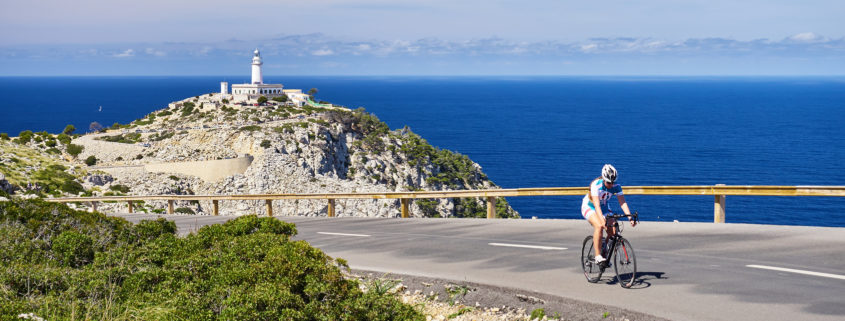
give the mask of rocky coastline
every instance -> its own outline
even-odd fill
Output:
[[[434,147],[408,128],[392,130],[375,116],[362,109],[354,110],[333,106],[298,106],[289,102],[263,99],[245,104],[233,104],[214,94],[207,94],[174,102],[129,124],[115,124],[106,130],[73,138],[70,142],[59,142],[46,146],[47,137],[21,143],[18,138],[0,143],[30,150],[53,163],[54,167],[76,178],[83,190],[72,193],[23,188],[17,193],[47,196],[176,195],[226,195],[247,194],[384,192],[427,190],[431,191],[498,188],[483,172],[481,166],[463,155]],[[415,217],[485,217],[485,199],[424,199],[411,202],[410,214]],[[335,212],[339,216],[395,217],[400,215],[400,200],[337,200]],[[246,157],[251,161],[246,169],[213,181],[180,172],[176,163],[200,162],[214,172],[214,163]],[[327,202],[323,200],[274,201],[274,215],[293,215],[316,216],[327,215]],[[264,214],[264,201],[223,201],[220,207],[220,215]],[[211,201],[185,201],[174,204],[180,213],[211,214]],[[162,212],[167,206],[166,201],[147,201],[135,209],[142,212]],[[42,161],[16,177],[18,183],[34,179],[34,173],[51,164]],[[498,217],[520,217],[501,197],[497,204]],[[103,211],[127,211],[126,203],[104,203],[97,208]],[[83,146],[76,156],[66,152],[69,145]],[[147,169],[153,165],[165,169],[154,172]],[[0,166],[10,159],[0,158]]]

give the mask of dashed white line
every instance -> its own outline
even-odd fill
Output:
[[[331,235],[344,236],[363,237],[369,237],[372,235],[358,234],[339,233],[325,232],[317,232],[317,234]]]
[[[509,247],[528,248],[546,250],[565,250],[568,248],[558,247],[543,246],[527,245],[518,244],[498,243],[488,243],[488,245],[494,246]]]
[[[801,270],[785,268],[768,266],[760,265],[746,265],[747,267],[754,268],[771,270],[785,272],[815,276],[839,279],[845,280],[845,275],[841,275],[826,273],[817,272]]]

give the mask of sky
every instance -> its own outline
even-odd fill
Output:
[[[0,1],[0,75],[232,75],[248,73],[252,49],[261,49],[265,75],[742,75],[845,75],[845,1],[837,0],[731,0],[617,0],[595,1],[546,0],[464,0],[320,0],[298,1],[281,0],[203,1],[50,0]]]

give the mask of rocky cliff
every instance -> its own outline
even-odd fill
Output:
[[[375,116],[361,109],[299,107],[281,102],[271,102],[258,106],[238,106],[219,99],[211,94],[171,103],[168,108],[154,112],[128,125],[115,124],[109,132],[79,137],[72,142],[85,147],[77,160],[96,158],[96,165],[87,167],[82,186],[92,195],[209,194],[319,193],[379,192],[426,190],[488,189],[497,187],[482,171],[481,167],[463,155],[434,147],[407,128],[391,130]],[[144,170],[144,164],[156,164],[159,169],[175,162],[219,160],[250,156],[253,162],[243,171],[216,181],[205,181],[195,176],[181,174],[175,169],[170,173],[152,173]],[[484,199],[417,199],[410,207],[411,215],[419,217],[486,217]],[[337,200],[336,211],[337,216],[367,216],[390,217],[399,215],[400,200]],[[326,215],[326,200],[274,201],[274,215]],[[220,215],[263,214],[264,201],[221,201]],[[210,213],[211,202],[177,202],[178,212]],[[501,197],[497,202],[498,217],[519,217]],[[162,211],[167,205],[162,201],[151,201],[141,206],[140,211]],[[125,211],[126,203],[101,204],[102,210]]]

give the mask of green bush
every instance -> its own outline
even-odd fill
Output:
[[[18,140],[19,144],[25,144],[29,143],[32,139],[33,135],[33,132],[29,130],[25,130],[25,131],[20,132],[18,136],[19,136]]]
[[[85,191],[84,190],[83,186],[79,183],[73,180],[65,180],[60,187],[60,190],[67,193],[77,195],[81,192]]]
[[[251,132],[253,131],[260,130],[261,128],[260,126],[254,125],[247,125],[249,126],[244,126],[240,128],[239,127],[239,131],[247,131]]]
[[[179,208],[174,209],[175,213],[186,214],[196,214],[192,209],[185,207],[179,207]]]
[[[63,232],[53,239],[52,244],[52,249],[61,264],[65,266],[78,267],[90,263],[94,257],[93,242],[90,236],[73,231],[68,230]]]
[[[10,139],[7,133],[0,133],[0,139],[9,141]]]
[[[84,147],[84,146],[72,144],[68,144],[66,148],[66,152],[71,155],[71,156],[76,157],[83,151]]]
[[[110,190],[123,193],[127,193],[131,190],[130,189],[128,186],[119,184],[114,184],[116,185],[111,185],[109,188]]]
[[[172,115],[172,112],[167,110],[166,110],[157,114],[158,117],[163,117]]]
[[[53,139],[45,141],[45,145],[48,147],[52,147],[51,148],[56,146],[57,144],[56,140]]]
[[[333,259],[304,241],[290,240],[296,233],[296,226],[272,218],[242,217],[220,225],[207,226],[185,237],[177,237],[175,225],[162,219],[133,225],[122,219],[70,209],[64,205],[35,200],[15,200],[0,203],[0,232],[4,237],[0,238],[0,286],[1,292],[0,319],[28,312],[49,320],[77,319],[204,320],[425,320],[419,312],[388,294],[375,291],[361,292],[357,281],[345,279],[340,267],[344,261]]]
[[[258,103],[261,104],[266,103],[268,100],[269,99],[265,96],[260,96],[257,100]]]
[[[260,145],[262,148],[267,148],[271,147],[271,142],[268,140],[262,140],[262,143],[261,141]]]
[[[96,164],[97,163],[97,159],[94,155],[90,155],[92,156],[87,157],[85,161],[84,161],[87,166],[92,166]]]
[[[76,129],[75,126],[69,124],[69,125],[66,126],[62,132],[62,134],[69,135],[73,133]]]
[[[63,144],[66,145],[70,144],[71,140],[71,137],[67,134],[63,133],[58,135],[57,136],[57,140]]]

